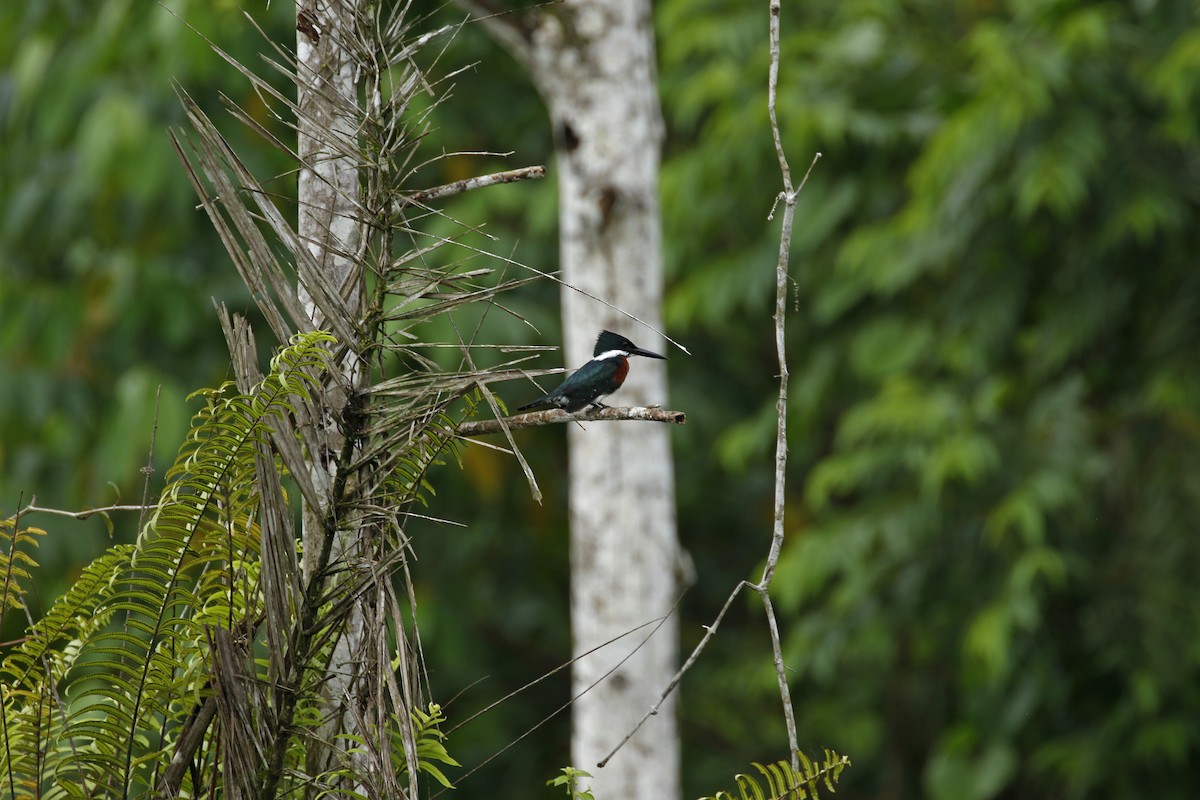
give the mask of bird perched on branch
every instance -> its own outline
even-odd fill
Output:
[[[537,407],[558,407],[572,414],[589,405],[597,409],[606,407],[600,400],[614,392],[622,385],[629,371],[628,356],[638,356],[666,360],[665,356],[637,347],[628,338],[603,329],[598,336],[594,350],[594,358],[573,373],[555,390],[517,408],[521,411]]]

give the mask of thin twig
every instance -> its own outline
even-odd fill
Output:
[[[508,744],[456,779],[460,782],[477,772],[493,760],[503,754],[574,703],[613,674],[646,645],[671,615],[675,613],[682,598],[682,593],[672,607],[665,615],[637,626],[573,658],[568,662],[555,669],[550,675],[624,637],[653,624],[654,628],[626,655],[599,677]],[[493,704],[479,713],[484,713],[513,695],[520,692],[537,681],[534,681]],[[445,788],[431,796],[433,800],[446,792]]]
[[[68,517],[80,520],[85,520],[96,514],[104,514],[119,511],[133,511],[142,512],[155,508],[155,505],[116,505],[75,512],[57,509],[35,506],[36,496],[28,506],[21,510],[21,514],[44,513]]]
[[[563,280],[557,275],[480,248],[463,241],[459,241],[427,232],[423,232],[427,238],[464,249],[475,254],[494,259],[532,273],[537,276],[548,279],[570,290],[601,304],[614,312],[639,324],[662,337],[669,343],[687,355],[692,355],[689,349],[653,325],[594,294]]]
[[[496,419],[498,430],[504,433],[513,454],[521,468],[529,486],[533,499],[540,505],[542,501],[542,494],[534,473],[512,436],[511,429],[498,419]],[[499,402],[494,394],[486,384],[481,382],[479,388],[494,415],[500,415]],[[465,346],[461,352],[468,368],[472,370],[477,370],[472,354]],[[488,305],[480,319],[480,325],[492,306]],[[458,334],[460,342],[462,339],[461,334]],[[457,324],[453,328],[458,332]]]
[[[780,197],[784,204],[776,273],[775,337],[780,380],[777,404],[777,429],[775,467],[774,522],[771,546],[760,582],[754,588],[763,600],[771,639],[774,663],[789,741],[792,769],[799,773],[797,729],[777,622],[769,595],[769,586],[775,571],[785,534],[787,439],[787,404],[789,373],[787,365],[785,341],[786,305],[789,278],[788,268],[797,194],[799,190],[793,189],[790,169],[783,146],[776,110],[781,45],[780,28],[781,0],[769,0],[770,59],[768,81],[768,110],[773,140],[782,178],[783,190]],[[801,184],[802,189],[821,154],[817,152]]]
[[[457,432],[460,436],[469,437],[502,432],[506,429],[513,430],[567,422],[616,421],[644,421],[677,424],[686,424],[685,412],[652,407],[629,407],[613,408],[607,407],[602,409],[573,414],[568,413],[560,409],[551,409],[529,413],[503,419],[494,419],[466,422],[459,425]]]
[[[773,140],[782,175],[785,194],[794,201],[790,170],[782,144],[782,137],[776,114],[776,105],[780,59],[780,30],[781,0],[770,0],[769,7],[770,22],[769,35],[770,55],[768,81],[768,112]]]
[[[449,735],[528,689],[540,683],[565,669],[570,667],[578,661],[595,653],[651,625],[655,625],[657,629],[665,618],[650,620],[615,636],[561,663],[553,669],[530,681],[493,702],[444,732]]]
[[[713,623],[705,627],[706,632],[689,657],[676,673],[661,694],[659,698],[636,724],[626,735],[597,765],[602,768],[638,731],[650,717],[656,715],[661,705],[676,687],[686,672],[693,666],[711,638],[715,635],[717,630],[733,601],[746,586],[751,585],[745,580],[739,582],[729,596]]]
[[[156,394],[155,409],[146,464],[142,471],[145,477],[143,490],[142,505],[143,509],[139,514],[137,530],[141,532],[145,519],[145,510],[149,508],[148,502],[152,476],[154,471],[153,466],[154,453],[159,422],[160,406],[162,385],[158,384]]]
[[[394,207],[394,212],[407,205],[417,205],[433,200],[440,199],[484,187],[530,179],[539,179],[545,177],[546,171],[545,165],[535,165],[461,180],[435,187],[406,194],[398,200]]]

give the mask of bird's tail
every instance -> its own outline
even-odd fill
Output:
[[[548,405],[553,395],[547,394],[520,406],[515,409],[518,412],[528,410],[540,406]]]

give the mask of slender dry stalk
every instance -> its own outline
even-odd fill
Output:
[[[785,338],[789,261],[796,200],[821,154],[816,154],[798,189],[794,189],[776,112],[776,105],[780,59],[780,0],[769,0],[770,29],[770,60],[768,85],[768,109],[773,140],[784,186],[778,198],[783,201],[779,251],[776,266],[775,338],[780,382],[777,404],[777,430],[775,463],[774,520],[772,542],[762,577],[754,588],[762,599],[770,633],[774,663],[787,730],[793,770],[799,771],[797,731],[777,622],[769,593],[769,589],[785,537],[787,438],[787,405],[789,372],[787,364]]]

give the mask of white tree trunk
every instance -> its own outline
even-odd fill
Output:
[[[662,287],[658,179],[662,126],[657,92],[651,7],[648,0],[567,0],[544,13],[534,13],[514,25],[492,16],[488,27],[525,65],[549,108],[555,134],[560,193],[561,263],[565,282],[660,328]],[[676,599],[677,551],[669,426],[597,423],[569,426],[573,649],[577,656],[668,613]],[[673,616],[643,645],[652,625],[575,663],[572,683],[576,694],[601,681],[574,703],[572,764],[591,772],[597,797],[672,800],[680,795],[678,733],[673,699],[603,770],[594,769],[656,700],[676,669],[678,630]],[[564,288],[562,295],[567,367],[587,362],[600,328],[621,332],[642,347],[665,353],[662,340],[652,331],[586,295]],[[612,402],[623,404],[667,403],[664,362],[635,358],[629,380]],[[479,13],[500,10],[491,4],[459,0]]]
[[[662,130],[657,91],[650,5],[642,0],[614,2],[573,4],[577,46],[562,53],[562,71],[555,91],[545,93],[557,134],[560,198],[560,254],[565,282],[661,328],[662,275],[658,177]],[[571,611],[574,655],[578,655],[668,613],[676,598],[676,544],[670,427],[657,425],[597,424],[570,427]],[[575,663],[572,688],[576,694],[601,681],[574,703],[572,763],[593,772],[598,797],[675,798],[679,796],[679,749],[673,700],[602,770],[592,769],[640,719],[673,675],[677,660],[677,624],[673,616],[646,642],[653,625]],[[564,287],[562,294],[567,366],[577,366],[590,359],[597,331],[605,327],[622,333],[648,349],[665,353],[664,342],[654,333],[583,294]],[[622,405],[668,402],[664,362],[635,358],[627,383],[613,400]],[[641,644],[641,649],[607,678],[602,677]]]
[[[341,0],[315,5],[307,0],[297,3],[298,27],[318,31],[319,41],[313,42],[308,33],[297,33],[298,72],[301,79],[297,100],[301,113],[299,121],[298,153],[301,164],[298,175],[298,233],[319,266],[320,275],[327,285],[344,296],[352,310],[361,310],[363,301],[363,275],[353,259],[362,238],[361,223],[357,220],[358,176],[355,160],[346,154],[353,151],[354,131],[348,128],[347,118],[338,112],[338,103],[357,104],[352,62],[340,41],[350,27],[357,0]],[[327,420],[328,433],[326,453],[314,454],[315,486],[327,497],[340,438],[335,420]],[[304,515],[305,573],[308,578],[322,532],[310,530],[311,514]],[[312,299],[314,289],[301,283],[297,292],[316,328],[323,327],[322,314]],[[357,373],[357,365],[347,364],[347,372]],[[336,144],[330,140],[335,136],[342,140]]]
[[[355,318],[360,316],[364,300],[363,272],[357,258],[363,230],[358,219],[359,178],[353,153],[356,134],[351,125],[355,117],[345,111],[358,103],[353,67],[346,45],[359,0],[301,0],[297,4],[298,103],[300,110],[298,152],[301,164],[298,176],[298,231],[320,268],[320,277],[329,292],[342,295]],[[356,717],[346,713],[361,685],[357,678],[362,658],[359,652],[364,633],[364,610],[356,608],[334,648],[323,687],[326,723],[317,734],[325,742],[310,749],[309,771],[316,773],[332,766],[333,732],[357,730]],[[343,441],[337,417],[314,421],[322,430],[323,451],[311,454],[313,482],[326,504],[331,501],[333,480]],[[327,517],[328,509],[305,508],[303,512],[304,578],[310,580],[324,534],[319,521]],[[339,530],[330,563],[349,558],[358,539],[355,530]],[[299,297],[316,327],[323,327],[322,315],[312,298],[316,287],[298,286]],[[351,386],[359,386],[362,378],[359,362],[352,357],[341,366]],[[336,409],[345,405],[345,396],[327,405]]]

